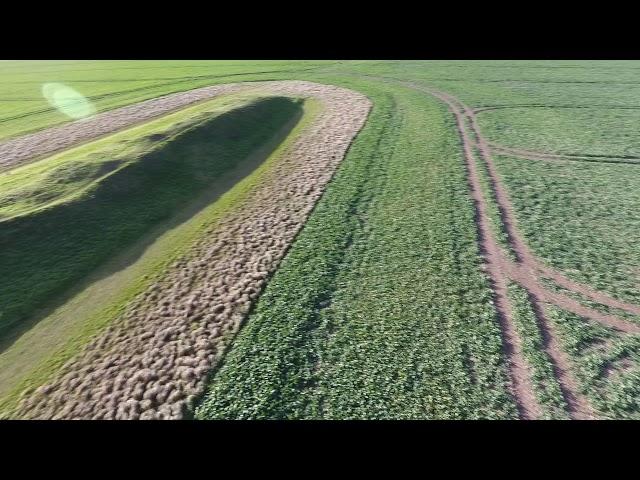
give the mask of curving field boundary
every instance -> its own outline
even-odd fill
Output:
[[[623,164],[640,165],[640,157],[632,156],[612,156],[579,154],[555,154],[515,148],[503,146],[495,143],[485,142],[495,153],[520,158],[532,160],[555,161],[570,161],[589,162],[613,164]]]
[[[252,194],[207,232],[187,255],[173,264],[168,274],[133,301],[107,330],[92,341],[82,352],[63,367],[57,376],[21,401],[16,415],[29,418],[79,419],[182,419],[188,408],[203,389],[207,374],[217,363],[270,275],[275,269],[309,215],[354,138],[366,121],[372,103],[363,95],[343,88],[301,81],[252,82],[262,90],[275,95],[314,98],[323,106],[314,119],[282,153],[264,181],[253,187]]]

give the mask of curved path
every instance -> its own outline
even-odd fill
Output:
[[[634,155],[611,155],[595,154],[563,153],[563,154],[543,152],[505,146],[493,142],[489,142],[483,138],[483,142],[490,147],[495,153],[517,157],[526,159],[554,161],[558,160],[581,161],[602,163],[625,164],[640,165],[640,156]],[[575,109],[586,108],[633,109],[640,109],[640,106],[635,107],[621,106],[580,106],[558,105],[530,104],[515,104],[513,105],[500,105],[483,107],[472,109],[465,106],[465,115],[476,120],[479,113],[493,110],[511,108],[577,108]],[[481,146],[476,143],[476,146]]]
[[[218,362],[262,288],[306,220],[355,136],[364,124],[372,103],[362,94],[343,88],[300,81],[260,82],[261,90],[277,95],[315,98],[323,105],[312,125],[306,125],[297,138],[281,153],[276,163],[253,189],[251,194],[221,221],[209,229],[190,252],[174,264],[165,276],[127,306],[119,318],[64,367],[51,381],[23,400],[16,414],[26,418],[157,419],[182,418],[197,396],[202,393],[207,374]]]
[[[466,131],[466,120],[470,125],[470,129],[476,140],[472,141],[467,133],[467,140],[472,146],[477,145],[481,157],[487,168],[492,189],[495,195],[506,231],[513,251],[518,261],[508,269],[513,276],[522,278],[530,273],[538,272],[541,276],[551,279],[566,289],[585,296],[600,304],[626,311],[631,314],[640,316],[640,306],[622,301],[571,279],[562,273],[546,265],[535,256],[516,227],[514,208],[503,185],[500,180],[494,163],[489,145],[481,134],[476,118],[471,110],[453,96],[430,89],[431,93],[447,103],[450,107],[455,106],[454,114],[462,116],[462,124]],[[640,325],[626,320],[616,321],[613,316],[605,316],[618,324],[608,325],[624,331],[635,332],[640,332]],[[601,317],[604,324],[610,320]]]
[[[503,185],[500,181],[491,153],[489,145],[482,135],[475,116],[472,110],[453,97],[447,96],[450,101],[458,102],[470,124],[476,139],[476,143],[487,168],[494,193],[503,217],[503,223],[510,239],[512,248],[518,259],[519,263],[539,272],[545,277],[551,279],[559,285],[566,289],[583,295],[598,303],[614,308],[623,310],[634,315],[640,315],[640,306],[619,300],[609,295],[572,280],[560,272],[546,265],[537,259],[515,227],[516,222],[514,208]],[[619,325],[609,325],[619,329],[625,329]],[[639,325],[624,321],[630,325]]]
[[[607,109],[636,110],[640,109],[640,106],[618,105],[599,105],[595,104],[591,105],[563,105],[541,104],[511,104],[507,105],[494,105],[474,108],[473,112],[477,114],[481,112],[501,109],[524,108],[539,108],[558,109],[556,108],[565,109],[590,109],[594,108]]]

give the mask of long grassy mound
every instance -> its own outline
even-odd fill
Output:
[[[121,251],[150,229],[168,219],[213,184],[223,174],[275,134],[278,129],[302,111],[300,103],[291,99],[272,97],[251,100],[240,107],[221,113],[173,134],[170,142],[166,142],[131,161],[123,161],[125,165],[82,191],[71,200],[2,222],[0,226],[0,271],[8,273],[0,278],[0,336],[5,334],[27,320],[35,310],[85,276],[117,252]],[[96,167],[84,169],[68,162],[70,176],[58,175],[55,180],[64,182],[65,178],[71,182],[78,179],[78,173],[90,177],[119,160],[105,160]]]
[[[0,170],[0,223],[16,217],[32,214],[39,210],[52,207],[58,203],[67,202],[79,196],[116,171],[138,161],[143,155],[159,149],[179,135],[213,118],[254,101],[259,95],[255,93],[224,95],[141,124],[91,142],[58,153],[41,160]]]
[[[312,123],[322,109],[318,102],[308,99],[298,104],[301,108],[275,131],[273,135],[219,176],[198,196],[169,219],[156,225],[129,246],[118,252],[63,294],[55,297],[54,304],[25,323],[15,335],[5,335],[0,356],[0,418],[15,418],[19,399],[49,380],[93,338],[120,318],[127,306],[151,284],[163,278],[174,262],[185,257],[210,229],[245,204],[259,185],[268,180],[290,146]],[[232,98],[225,98],[223,103],[227,105]]]

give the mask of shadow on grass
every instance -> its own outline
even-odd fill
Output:
[[[82,198],[0,225],[0,352],[4,351],[22,334],[91,283],[108,276],[135,262],[160,235],[186,221],[222,195],[261,164],[290,132],[302,116],[302,102],[280,97],[270,97],[213,118],[181,134],[170,142],[143,156],[136,162],[110,176]]]

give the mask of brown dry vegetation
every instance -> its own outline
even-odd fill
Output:
[[[261,85],[273,94],[316,98],[324,106],[318,117],[284,153],[266,181],[262,182],[247,201],[208,232],[188,256],[174,264],[171,271],[129,306],[121,319],[89,345],[84,352],[65,366],[60,376],[23,401],[19,414],[33,418],[106,418],[131,419],[178,418],[202,390],[206,374],[220,358],[270,274],[275,268],[306,219],[354,137],[365,121],[371,103],[363,95],[338,87],[291,81]]]

